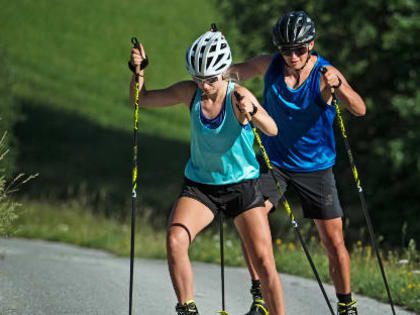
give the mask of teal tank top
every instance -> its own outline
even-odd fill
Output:
[[[202,90],[198,88],[191,106],[190,114],[191,116],[191,147],[190,145],[191,156],[187,163],[185,170],[185,176],[189,179],[195,182],[211,185],[220,185],[236,183],[250,179],[256,179],[259,175],[259,166],[253,149],[254,135],[251,128],[245,128],[239,122],[236,117],[232,106],[231,95],[234,89],[235,83],[229,81],[225,101],[225,114],[219,126],[215,128],[210,128],[202,121],[201,102]]]

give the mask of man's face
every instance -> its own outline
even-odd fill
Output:
[[[307,61],[309,52],[311,51],[314,45],[314,41],[312,41],[312,42],[298,46],[288,46],[290,47],[285,46],[278,48],[288,66],[292,68],[297,70],[302,68],[305,64]]]

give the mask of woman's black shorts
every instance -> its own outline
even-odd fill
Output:
[[[210,185],[194,182],[184,177],[184,183],[180,197],[184,196],[192,198],[202,203],[206,206],[216,215],[219,211],[223,211],[226,216],[234,218],[235,217],[246,211],[256,207],[264,207],[264,199],[258,184],[259,179],[252,179],[243,181],[238,183],[222,185]]]

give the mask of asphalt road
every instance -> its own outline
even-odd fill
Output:
[[[92,314],[128,314],[129,259],[117,257],[100,251],[75,247],[70,245],[40,241],[16,239],[0,239],[0,315],[75,314],[79,315]],[[174,307],[176,300],[171,284],[166,261],[135,259],[133,314],[150,315],[160,315],[175,314]],[[330,314],[316,281],[281,274],[285,293],[287,314],[303,315],[307,314],[319,315]],[[215,314],[221,307],[220,268],[216,265],[201,263],[194,263],[196,300],[201,315]],[[249,288],[250,281],[245,268],[226,268],[225,273],[226,310],[232,315],[241,315],[247,312],[251,299]],[[356,296],[359,300],[359,315],[379,315],[392,314],[390,306],[362,296]],[[327,293],[335,308],[335,296],[332,286],[326,286]],[[397,315],[414,314],[397,308]]]

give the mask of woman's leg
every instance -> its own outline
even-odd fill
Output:
[[[238,230],[245,248],[248,253],[253,265],[261,280],[261,286],[263,295],[269,309],[270,315],[284,315],[285,311],[282,288],[281,282],[275,266],[273,252],[271,234],[267,216],[263,207],[258,207],[247,211],[241,214],[234,219],[235,224]]]
[[[252,280],[259,280],[259,277],[255,268],[252,262],[250,255],[247,250],[243,243],[244,242],[241,242],[243,255],[246,263],[248,267],[248,270],[250,274]],[[264,215],[268,215],[268,214],[273,207],[272,203],[268,200],[266,200],[265,203],[265,208],[261,208]]]
[[[184,304],[188,301],[193,299],[193,274],[191,265],[188,254],[190,243],[200,231],[212,222],[214,215],[210,209],[200,202],[194,199],[186,197],[181,197],[177,202],[172,211],[169,221],[167,235],[167,254],[169,269],[174,289],[178,299],[179,304]]]

